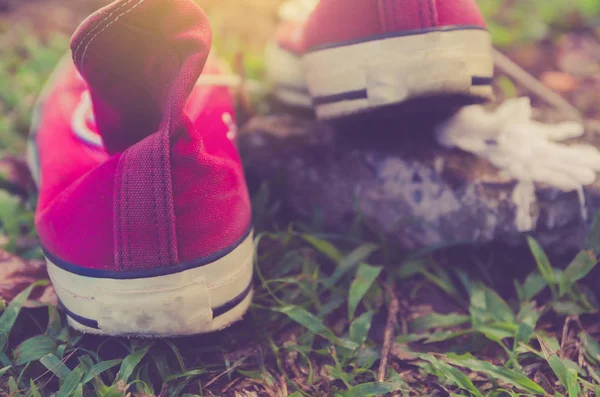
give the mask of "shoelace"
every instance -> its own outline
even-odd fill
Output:
[[[517,226],[522,231],[531,231],[534,226],[530,208],[535,201],[535,183],[542,183],[566,192],[576,191],[580,197],[582,218],[587,218],[583,188],[594,183],[600,170],[600,152],[595,146],[579,144],[566,145],[565,140],[581,137],[584,133],[583,125],[576,122],[566,122],[553,125],[545,124],[532,120],[533,112],[529,98],[508,99],[494,111],[488,113],[482,105],[466,106],[451,119],[441,124],[437,129],[437,140],[441,145],[451,148],[457,148],[475,155],[490,162],[504,174],[518,182],[513,192],[512,199],[517,208]]]

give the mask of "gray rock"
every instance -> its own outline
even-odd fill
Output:
[[[358,215],[372,229],[409,250],[455,243],[484,243],[496,241],[516,246],[525,244],[525,235],[518,230],[515,221],[516,209],[510,198],[516,182],[504,178],[488,163],[463,152],[445,149],[434,143],[432,131],[437,119],[431,116],[427,125],[415,118],[383,117],[376,123],[357,119],[338,126],[327,126],[312,120],[282,115],[255,117],[246,124],[240,135],[240,146],[248,176],[253,179],[274,181],[278,188],[279,196],[294,217],[305,218],[320,210],[326,227],[342,232],[349,228]],[[588,219],[583,219],[577,193],[565,193],[549,187],[538,187],[536,207],[531,210],[537,227],[531,233],[552,254],[565,254],[581,248],[595,212],[600,208],[600,182],[585,189]]]

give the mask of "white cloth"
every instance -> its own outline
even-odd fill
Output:
[[[583,187],[594,183],[600,170],[600,152],[595,146],[578,144],[567,145],[562,141],[583,136],[585,130],[580,123],[568,122],[552,125],[540,123],[532,119],[532,107],[529,98],[508,99],[494,111],[488,111],[481,105],[466,106],[452,118],[438,126],[436,131],[437,141],[445,147],[461,149],[488,161],[506,175],[518,181],[518,185],[513,193],[513,200],[517,207],[517,223],[521,231],[531,231],[534,226],[530,214],[530,209],[535,200],[535,183],[543,183],[567,192],[577,191],[583,201]],[[582,202],[582,215],[586,214]]]

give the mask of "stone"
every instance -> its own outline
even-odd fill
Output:
[[[517,182],[503,175],[489,163],[465,152],[440,146],[434,139],[434,128],[446,115],[433,113],[425,118],[416,113],[402,116],[389,111],[370,121],[358,117],[343,123],[325,124],[310,118],[287,114],[253,117],[241,130],[239,143],[249,181],[270,181],[291,217],[297,219],[309,219],[318,211],[329,231],[346,232],[358,217],[371,229],[407,250],[417,250],[433,246],[495,242],[522,247],[526,242],[526,234],[535,237],[550,254],[563,255],[572,253],[582,248],[593,217],[600,207],[600,180],[584,188],[585,208],[583,212],[577,192],[565,193],[549,186],[537,186],[535,201],[530,211],[535,225],[530,233],[520,232],[516,222],[517,209],[511,197]],[[587,133],[581,141],[598,145],[598,137]]]

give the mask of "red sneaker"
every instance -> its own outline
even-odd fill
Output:
[[[241,318],[250,305],[252,292],[253,248],[250,201],[237,148],[232,93],[222,82],[228,80],[221,64],[211,59],[204,68],[211,44],[211,31],[205,14],[190,0],[118,0],[90,17],[75,34],[71,46],[74,64],[68,58],[56,72],[38,110],[29,152],[40,189],[36,223],[52,280],[72,327],[87,333],[163,337],[197,334],[220,330]],[[202,85],[196,84],[204,66]],[[210,85],[211,76],[218,85]]]
[[[302,56],[302,71],[318,116],[323,119],[336,118],[404,102],[409,99],[437,95],[462,95],[484,99],[492,98],[493,65],[491,40],[484,20],[474,0],[321,0],[306,21],[291,30],[289,22],[281,26],[277,40],[279,56],[271,49],[268,60],[270,74],[275,84],[285,88],[294,85],[298,93],[302,88],[297,79],[286,79],[281,70],[298,70],[289,66],[292,55]],[[307,0],[292,0],[297,4]],[[278,95],[284,101],[286,95]]]

